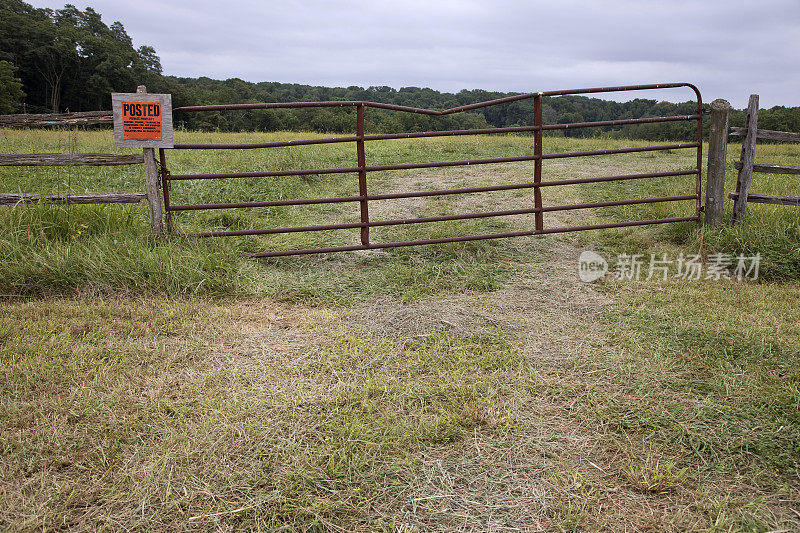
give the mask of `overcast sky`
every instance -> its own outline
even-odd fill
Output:
[[[160,56],[165,74],[223,79],[236,77],[251,81],[279,81],[331,86],[419,86],[454,92],[465,88],[523,92],[596,86],[685,81],[698,85],[706,101],[724,97],[736,107],[745,107],[749,93],[760,93],[761,107],[800,106],[800,0],[541,0],[522,1],[500,0],[330,0],[263,1],[223,0],[96,0],[75,2],[80,9],[90,6],[100,12],[107,24],[120,20],[137,45],[151,44]],[[642,97],[683,101],[694,98],[688,89],[609,96],[619,99]],[[64,1],[27,0],[38,7],[63,8]]]

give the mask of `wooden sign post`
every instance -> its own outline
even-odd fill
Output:
[[[154,234],[163,235],[161,202],[158,172],[154,148],[173,148],[172,107],[170,94],[147,94],[145,86],[139,86],[136,93],[112,93],[112,101],[115,147],[141,147],[143,151],[146,180],[146,188],[149,207],[151,224]]]

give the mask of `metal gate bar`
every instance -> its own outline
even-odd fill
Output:
[[[701,143],[678,143],[680,144],[659,145],[640,147],[587,151],[565,152],[539,155],[506,157],[450,161],[366,166],[364,168],[367,172],[460,166],[529,161],[535,160],[608,155],[615,154],[693,148],[699,148]],[[212,179],[267,177],[301,175],[332,174],[343,173],[359,173],[363,167],[357,166],[355,167],[348,167],[317,169],[308,169],[281,171],[214,173],[175,175],[170,175],[167,179],[172,181],[181,180]]]
[[[359,136],[346,136],[344,137],[332,137],[258,143],[216,144],[174,144],[174,149],[252,149],[309,145],[354,142],[359,140]],[[450,130],[405,133],[364,135],[364,141],[370,141],[468,135],[532,132],[540,128],[536,126],[516,126],[516,127]],[[683,115],[650,117],[635,119],[625,119],[605,121],[542,125],[541,129],[546,131],[639,124],[694,120],[701,118],[696,114],[691,115]],[[176,108],[176,110],[185,110],[185,108]]]
[[[249,254],[254,257],[269,257],[468,241],[509,237],[698,220],[702,209],[700,202],[702,151],[702,99],[697,87],[686,82],[552,91],[522,94],[443,110],[433,110],[364,101],[341,101],[215,105],[180,107],[173,111],[205,111],[290,108],[356,107],[356,136],[349,136],[256,143],[221,144],[175,144],[174,149],[254,149],[352,142],[356,144],[357,167],[269,171],[186,174],[171,175],[167,168],[165,150],[159,150],[168,229],[172,228],[172,212],[194,210],[284,206],[358,202],[360,207],[360,222],[350,223],[244,230],[225,230],[186,234],[192,237],[211,237],[257,235],[349,229],[360,229],[360,245],[274,251]],[[359,196],[262,201],[172,205],[169,196],[170,182],[201,179],[224,179],[357,173]],[[693,90],[697,99],[696,114],[560,124],[542,124],[542,97],[549,96],[673,88],[687,87]],[[366,165],[365,142],[430,137],[508,133],[514,132],[534,132],[534,154],[522,156],[380,165]],[[533,182],[491,186],[380,194],[369,194],[367,188],[367,172],[504,163],[534,160]],[[364,129],[365,107],[439,116],[518,101],[525,99],[534,99],[534,126],[528,126],[366,135]],[[543,131],[697,120],[697,142],[633,147],[627,148],[543,154]],[[371,221],[369,217],[369,201],[534,188],[534,206],[530,208],[405,219]],[[543,160],[669,150],[697,149],[696,168],[684,171],[660,172],[542,181]],[[695,194],[551,206],[542,206],[541,187],[678,176],[696,175]],[[534,214],[534,230],[381,243],[371,243],[368,228],[375,227],[517,215]],[[543,213],[569,210],[678,201],[695,200],[695,216],[552,228],[544,228]]]
[[[696,174],[696,170],[688,170],[611,176],[591,178],[578,178],[532,183],[510,184],[505,185],[447,189],[411,192],[368,195],[366,200],[382,200],[471,193],[488,192],[563,185],[629,180],[647,178],[670,177]],[[238,207],[265,207],[350,202],[361,201],[361,196],[342,197],[254,202],[221,203],[217,204],[196,204],[176,205],[170,206],[173,211],[237,208]]]
[[[597,229],[604,229],[677,222],[694,221],[698,220],[696,216],[692,216],[625,222],[565,227],[546,229],[540,231],[534,230],[466,236],[408,241],[403,241],[383,243],[374,243],[370,244],[370,249],[379,249],[420,245],[436,244],[482,240],[526,236],[531,236],[539,234],[561,233]],[[290,250],[246,254],[251,257],[274,257],[305,254],[364,250],[364,246],[356,245],[354,246],[343,246],[312,249]]]
[[[447,221],[527,214],[540,214],[544,212],[551,212],[581,209],[653,203],[694,199],[696,195],[682,195],[676,196],[597,202],[508,210],[482,212],[457,215],[447,215],[401,219],[370,221],[365,221],[358,223],[335,224],[298,227],[273,228],[250,230],[228,230],[187,234],[185,235],[192,237],[209,237],[254,235],[314,231],[333,230],[355,228],[363,228]]]

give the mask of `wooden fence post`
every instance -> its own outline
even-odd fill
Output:
[[[156,161],[154,148],[143,148],[143,152],[146,182],[146,191],[149,208],[151,227],[155,236],[163,236],[161,198],[160,194],[158,169]],[[137,86],[137,93],[146,93],[147,91],[144,85]]]
[[[711,104],[711,114],[708,155],[706,197],[704,223],[710,226],[715,226],[721,223],[723,211],[727,145],[728,141],[728,132],[730,105],[726,100],[716,99]]]
[[[759,97],[757,94],[750,95],[743,139],[739,170],[736,189],[737,196],[734,202],[733,217],[733,222],[738,223],[742,221],[746,208],[753,169],[757,132],[757,128]]]

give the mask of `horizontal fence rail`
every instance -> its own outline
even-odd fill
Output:
[[[738,171],[736,189],[735,193],[730,193],[728,197],[734,200],[733,215],[733,223],[740,223],[744,218],[748,202],[778,205],[791,206],[800,205],[800,197],[796,196],[755,194],[749,193],[753,173],[783,174],[800,175],[800,166],[795,165],[761,164],[755,163],[756,144],[758,139],[782,142],[800,142],[800,133],[769,130],[758,128],[759,101],[759,95],[753,93],[749,99],[745,123],[745,127],[737,127],[731,128],[733,135],[742,136],[742,147],[740,159],[735,162],[735,167]]]
[[[105,166],[136,165],[143,164],[144,160],[142,154],[124,155],[101,153],[80,153],[72,154],[50,153],[34,153],[30,154],[0,154],[0,167],[7,166],[35,167],[46,166],[56,167],[71,166]],[[0,193],[0,205],[12,206],[43,203],[58,204],[105,204],[138,203],[146,199],[147,194],[136,192],[81,192],[77,193],[38,194],[34,193]]]
[[[756,129],[756,138],[759,139],[786,142],[800,142],[800,133],[789,132],[760,129]],[[731,127],[731,135],[738,136],[745,136],[747,132],[746,128],[742,127]]]
[[[754,164],[752,166],[752,171],[757,172],[775,174],[800,174],[800,166],[794,165],[761,164]],[[740,161],[735,161],[734,166],[737,170],[741,170],[743,165]]]
[[[0,193],[0,205],[32,204],[41,202],[59,204],[97,204],[120,203],[139,203],[146,200],[146,193],[117,192],[112,192],[110,193],[84,193],[44,195],[40,194],[30,194]]]
[[[22,114],[0,115],[0,127],[18,128],[39,127],[64,126],[83,126],[113,123],[113,115],[111,111],[94,111],[67,113],[33,114]]]
[[[748,193],[748,203],[760,203],[776,205],[793,206],[800,206],[800,197],[787,196],[783,195],[769,195],[753,193]],[[728,198],[735,200],[739,200],[740,194],[735,192],[730,192]]]
[[[677,121],[697,120],[700,115],[683,115],[605,121],[558,124],[540,126],[525,126],[498,128],[487,128],[460,130],[433,131],[406,133],[364,135],[364,141],[370,141],[470,135],[513,133],[531,132],[540,130],[551,131],[597,127],[603,127]],[[344,137],[334,137],[257,143],[221,144],[175,144],[173,148],[178,149],[251,149],[354,142],[360,139],[356,136],[346,136]]]
[[[31,154],[0,154],[0,166],[109,166],[143,164],[143,158],[142,154],[134,155],[124,155],[100,153],[63,154],[59,153],[35,153]]]
[[[355,229],[360,231],[360,244],[302,249],[268,251],[249,254],[253,257],[271,257],[459,242],[577,231],[691,221],[699,221],[701,212],[702,98],[697,88],[687,82],[549,91],[523,94],[441,110],[434,110],[365,101],[290,102],[190,106],[175,108],[175,112],[356,107],[355,135],[257,143],[222,144],[216,143],[175,144],[174,149],[187,150],[259,149],[344,143],[355,143],[357,166],[327,168],[184,174],[171,174],[167,167],[166,150],[160,149],[162,182],[168,229],[172,227],[172,214],[183,211],[352,203],[359,203],[359,222],[305,226],[209,231],[184,234],[188,237],[207,238]],[[170,189],[172,182],[204,180],[318,175],[356,174],[359,187],[359,195],[323,198],[267,199],[262,201],[177,204],[170,204]],[[695,114],[545,125],[542,115],[542,97],[663,89],[690,88],[695,94],[697,104]],[[434,137],[518,133],[533,132],[533,154],[492,158],[371,165],[367,164],[364,145],[368,142]],[[498,164],[531,161],[534,165],[532,181],[523,183],[377,194],[370,194],[367,189],[367,175],[371,172]],[[371,108],[435,116],[441,116],[520,101],[532,98],[534,105],[534,125],[499,128],[484,128],[367,135],[364,130],[365,108]],[[695,121],[697,134],[695,142],[676,143],[613,149],[543,153],[543,132],[587,128],[671,122]],[[551,180],[542,181],[543,162],[548,160],[685,149],[696,150],[696,168],[687,170]],[[369,202],[397,199],[513,190],[532,189],[532,206],[513,209],[399,219],[373,220],[369,214]],[[541,188],[553,186],[686,176],[695,176],[695,186],[691,194],[547,206],[542,205]],[[509,216],[534,215],[533,230],[388,242],[372,242],[369,228]],[[544,214],[553,212],[680,201],[694,201],[694,215],[690,216],[561,227],[544,227]]]

